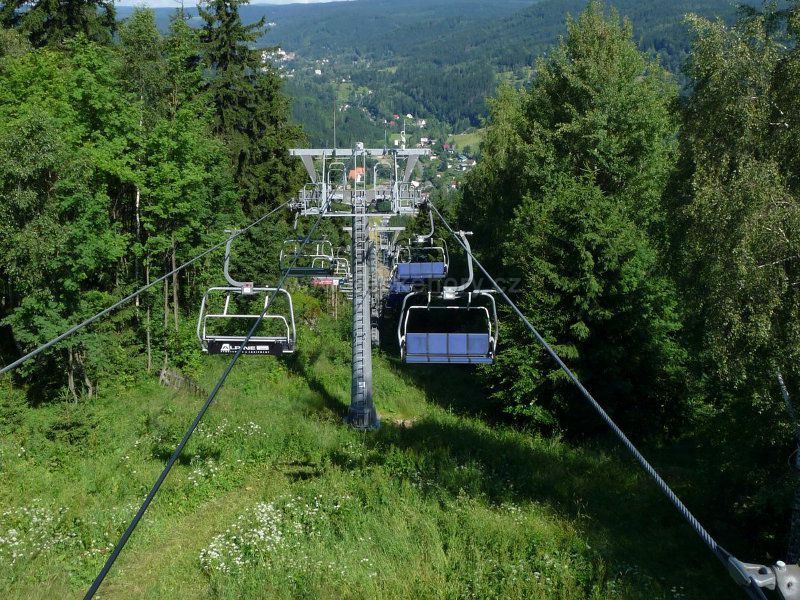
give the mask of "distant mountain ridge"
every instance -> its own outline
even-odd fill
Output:
[[[274,25],[261,41],[266,45],[278,45],[312,59],[336,56],[370,57],[376,60],[406,58],[450,64],[474,60],[484,60],[504,68],[530,64],[565,32],[565,19],[568,14],[578,15],[588,0],[506,0],[495,2],[480,0],[405,0],[399,3],[394,0],[346,0],[319,4],[245,5],[240,10],[245,22],[254,22],[263,17]],[[676,70],[688,46],[688,36],[683,20],[684,15],[691,13],[733,21],[737,6],[729,0],[617,0],[608,4],[632,20],[635,34],[642,48],[660,53],[669,68]],[[159,26],[165,29],[176,9],[155,8]],[[193,25],[201,25],[195,7],[186,11]],[[118,7],[120,19],[129,15],[133,7]]]
[[[271,28],[259,42],[265,47],[280,46],[305,62],[286,84],[295,99],[295,117],[305,124],[313,140],[321,140],[330,118],[334,87],[341,100],[368,112],[359,116],[352,112],[340,129],[344,133],[349,127],[362,138],[383,137],[382,122],[386,115],[409,113],[435,119],[455,132],[479,125],[487,113],[485,98],[493,94],[500,79],[523,85],[530,77],[532,66],[566,31],[566,15],[578,15],[589,0],[402,0],[349,0],[321,4],[245,5],[239,8],[244,22],[254,22],[263,17]],[[733,22],[737,6],[730,0],[613,0],[606,4],[632,20],[634,35],[642,49],[655,54],[670,71],[679,73],[688,53],[690,39],[684,18],[688,12]],[[158,25],[166,31],[175,9],[155,9]],[[363,91],[358,99],[343,97],[342,84]],[[186,11],[191,26],[202,26],[195,7]],[[132,7],[119,7],[120,19],[131,13]]]

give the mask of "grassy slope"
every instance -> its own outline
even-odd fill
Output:
[[[186,459],[176,466],[103,587],[101,598],[348,598],[381,597],[613,598],[730,597],[719,585],[718,567],[628,460],[590,448],[579,449],[487,423],[472,414],[480,403],[472,379],[461,368],[413,372],[381,356],[375,363],[375,395],[384,422],[380,431],[364,435],[341,426],[349,394],[349,347],[332,320],[322,319],[302,334],[302,352],[288,363],[260,357],[243,357],[187,450]],[[44,598],[80,596],[130,518],[202,399],[143,383],[84,404],[27,407],[17,393],[0,384],[0,511],[0,591],[11,597]],[[206,358],[200,382],[209,388],[225,365],[223,359]],[[228,543],[205,572],[198,557],[203,549]],[[255,564],[224,572],[236,555]],[[674,583],[685,584],[684,596],[669,592]],[[261,504],[260,522],[253,512]]]
[[[465,133],[452,135],[448,141],[453,145],[457,151],[463,151],[468,145],[474,153],[477,151],[484,136],[484,130],[481,128]]]

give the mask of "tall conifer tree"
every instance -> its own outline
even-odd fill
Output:
[[[209,87],[215,110],[215,131],[224,138],[229,149],[236,182],[240,190],[243,206],[249,212],[259,205],[271,204],[295,192],[302,181],[296,161],[288,156],[287,148],[298,141],[301,134],[299,128],[289,123],[290,109],[289,99],[283,94],[279,74],[253,45],[264,32],[264,19],[249,25],[243,24],[239,12],[240,0],[214,0],[199,11],[205,22],[203,37],[207,65],[211,73]]]
[[[630,24],[613,11],[609,17],[601,3],[592,1],[578,19],[568,21],[568,36],[537,68],[530,91],[503,90],[493,104],[492,120],[481,149],[482,161],[467,179],[461,213],[476,234],[475,247],[484,252],[493,268],[521,281],[516,301],[568,359],[591,390],[622,421],[648,414],[651,425],[675,412],[675,403],[680,397],[681,352],[676,342],[675,294],[658,261],[659,234],[665,218],[660,199],[673,162],[675,126],[668,107],[675,90],[663,70],[636,48]],[[511,317],[504,336],[514,341],[499,351],[497,363],[490,371],[495,396],[511,411],[545,425],[575,423],[574,393],[549,360]],[[639,411],[635,416],[627,410],[635,400]]]
[[[0,6],[0,24],[4,27],[20,27],[29,37],[32,44],[37,47],[57,45],[66,40],[81,34],[85,35],[88,39],[102,43],[111,43],[115,30],[116,16],[113,1],[101,0],[39,0],[33,3],[27,11],[21,9],[29,4],[21,0],[13,0]]]

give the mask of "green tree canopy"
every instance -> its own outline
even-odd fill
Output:
[[[78,35],[83,35],[91,40],[103,43],[110,43],[116,28],[115,13],[113,1],[101,0],[40,0],[30,3],[19,0],[11,0],[0,5],[0,25],[4,27],[18,27],[27,35],[34,46],[58,45],[65,41]]]
[[[693,351],[691,364],[698,397],[711,417],[705,425],[716,454],[708,459],[740,499],[735,512],[768,510],[780,490],[776,483],[786,476],[786,466],[770,459],[778,448],[789,449],[793,427],[783,411],[775,376],[780,369],[794,397],[800,389],[800,183],[798,176],[800,65],[798,50],[800,6],[793,2],[789,10],[779,12],[771,5],[762,13],[750,11],[732,27],[695,16],[688,19],[694,35],[691,58],[687,65],[690,93],[683,104],[682,162],[670,197],[671,264],[685,309],[687,346]],[[742,456],[758,461],[757,476],[741,467]]]
[[[126,251],[126,235],[114,217],[113,193],[125,163],[126,138],[121,132],[129,116],[124,98],[115,87],[113,57],[109,50],[80,38],[73,42],[71,58],[44,48],[1,63],[0,76],[0,224],[0,269],[10,277],[14,300],[4,321],[12,327],[15,344],[24,351],[49,339],[108,303],[117,280],[119,261]],[[83,333],[41,359],[56,362],[56,372],[66,373],[71,393],[76,394],[78,377],[85,383],[85,391],[91,394],[97,372],[108,364],[108,355],[90,355],[97,334]],[[115,118],[97,122],[100,110],[113,112]]]
[[[214,0],[199,10],[205,22],[203,37],[205,61],[210,73],[208,87],[214,108],[215,130],[225,141],[230,154],[235,180],[240,190],[243,206],[250,213],[257,206],[272,205],[294,193],[304,181],[297,161],[288,156],[287,148],[301,140],[300,130],[289,122],[291,104],[283,93],[280,77],[272,65],[252,45],[263,32],[264,21],[249,25],[242,24],[239,12],[240,0]]]
[[[681,399],[677,379],[683,358],[674,337],[679,325],[673,288],[663,273],[658,254],[658,232],[666,220],[660,199],[674,161],[676,126],[668,108],[676,90],[663,70],[635,48],[630,24],[593,1],[577,19],[568,22],[568,35],[548,59],[539,62],[531,88],[523,93],[504,88],[493,102],[491,119],[481,151],[483,159],[467,179],[461,215],[478,234],[475,243],[498,271],[522,281],[516,300],[573,364],[590,388],[622,417],[645,414],[666,419],[669,405]],[[497,398],[516,412],[523,412],[541,423],[566,422],[576,414],[567,404],[574,394],[538,348],[514,323],[500,338],[508,339],[489,378]]]

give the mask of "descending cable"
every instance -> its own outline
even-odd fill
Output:
[[[295,266],[299,258],[299,251],[288,270],[283,273],[275,289],[265,303],[265,307],[247,334],[206,400],[200,409],[191,425],[176,448],[139,509],[85,595],[84,600],[92,599],[135,529],[183,450],[239,358],[248,342],[253,335],[271,307],[272,302],[281,289],[289,273]],[[306,245],[321,221],[323,214],[321,214],[304,239],[300,249]]]
[[[124,304],[140,295],[145,291],[171,276],[177,273],[226,244],[228,240],[234,239],[262,222],[280,209],[288,206],[288,202],[279,205],[264,215],[230,236],[223,241],[209,248],[183,264],[120,300],[54,338],[18,359],[0,369],[0,375],[10,371],[37,355],[58,343]]]
[[[447,222],[436,206],[431,201],[429,204],[447,229],[465,250],[470,258],[480,269],[495,289],[519,317],[546,351],[570,379],[598,414],[670,501],[697,534],[723,564],[731,575],[750,597],[758,600],[765,599],[764,594],[753,579],[744,569],[744,565],[719,545],[647,460],[585,387],[566,364],[481,264]]]

